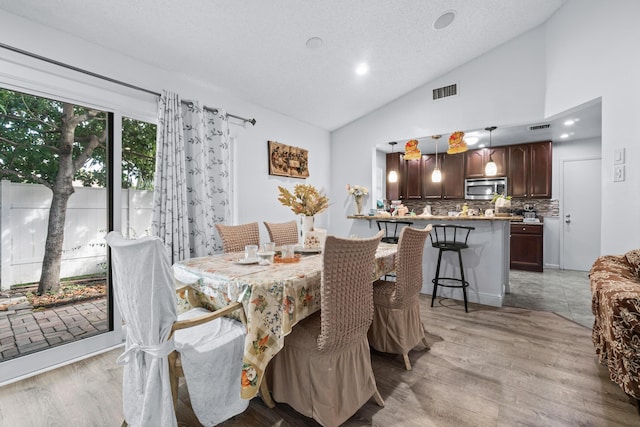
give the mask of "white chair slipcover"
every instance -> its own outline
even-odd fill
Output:
[[[240,398],[240,384],[245,328],[241,323],[227,318],[219,318],[204,324],[177,331],[172,339],[168,339],[175,321],[196,317],[209,312],[201,308],[192,309],[178,317],[176,313],[176,297],[172,269],[162,242],[156,237],[146,237],[135,240],[124,239],[118,232],[110,232],[105,239],[111,248],[113,282],[115,298],[127,327],[126,349],[117,362],[124,365],[123,382],[123,405],[125,420],[130,426],[177,426],[170,383],[168,355],[174,350],[179,350],[194,412],[203,425],[214,425],[245,410],[249,402]]]

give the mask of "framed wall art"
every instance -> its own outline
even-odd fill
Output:
[[[275,141],[268,141],[269,167],[269,174],[272,175],[299,178],[303,179],[309,177],[308,162],[308,150],[279,143]]]

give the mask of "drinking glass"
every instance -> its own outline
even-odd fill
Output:
[[[281,250],[282,256],[281,254],[282,258],[293,258],[295,254],[295,245],[286,245],[282,247],[282,252]]]
[[[251,260],[255,259],[257,255],[258,247],[257,245],[249,245],[245,246],[245,259]]]
[[[273,242],[266,242],[262,245],[264,253],[265,252],[274,252],[275,250],[275,243]]]
[[[262,251],[257,253],[258,259],[258,264],[261,265],[272,265],[274,262],[274,251]]]

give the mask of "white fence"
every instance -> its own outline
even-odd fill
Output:
[[[16,284],[36,282],[40,279],[52,192],[42,185],[30,184],[18,184],[0,180],[0,288],[4,290]],[[62,278],[102,272],[106,266],[106,246],[104,241],[107,221],[107,193],[105,188],[76,187],[67,207],[61,274]],[[122,227],[132,238],[149,234],[151,221],[152,191],[122,190]]]

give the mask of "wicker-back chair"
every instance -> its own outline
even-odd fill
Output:
[[[270,241],[275,243],[276,246],[290,245],[299,243],[298,229],[296,221],[292,220],[284,223],[275,223],[263,222],[269,234]]]
[[[321,295],[321,311],[301,321],[285,339],[284,347],[272,360],[272,385],[274,401],[287,403],[300,413],[313,418],[324,426],[338,426],[349,418],[373,396],[380,406],[385,405],[377,389],[371,363],[371,357],[366,334],[373,316],[372,283],[376,250],[383,233],[379,232],[375,237],[366,239],[346,239],[328,236],[324,247]]]
[[[422,259],[426,240],[433,226],[429,225],[422,229],[406,227],[401,230],[396,258],[396,281],[377,280],[373,285],[374,303],[375,308],[373,321],[368,333],[370,346],[379,351],[403,355],[406,370],[412,369],[408,354],[420,341],[429,349],[420,315],[419,294],[423,284],[423,274]]]
[[[259,233],[259,225],[256,221],[251,223],[236,225],[231,225],[215,224],[222,241],[224,253],[237,252],[243,252],[246,245],[259,245],[260,240]]]

